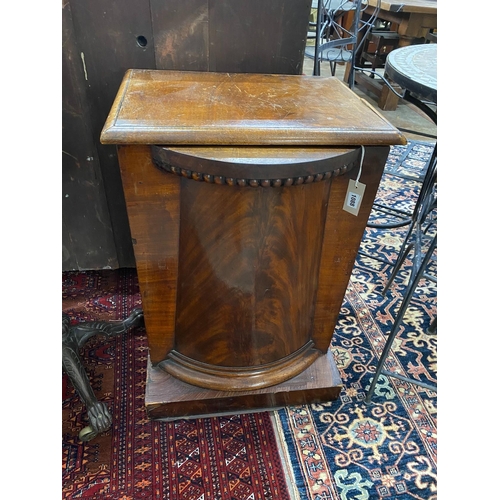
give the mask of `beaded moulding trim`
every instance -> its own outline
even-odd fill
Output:
[[[342,175],[351,170],[358,162],[357,160],[323,173],[293,177],[272,179],[255,179],[228,177],[193,171],[166,164],[158,159],[153,158],[154,164],[159,168],[167,172],[190,179],[197,181],[224,185],[246,187],[283,187],[293,186],[318,182]]]

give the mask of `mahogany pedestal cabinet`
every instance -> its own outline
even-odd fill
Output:
[[[403,135],[335,77],[144,70],[127,71],[100,137],[103,144],[116,144],[135,255],[149,349],[149,358],[145,402],[150,419],[172,419],[260,411],[284,406],[335,400],[343,387],[329,347],[352,268],[391,145],[405,143]],[[365,187],[357,215],[345,209],[346,195],[356,180]]]

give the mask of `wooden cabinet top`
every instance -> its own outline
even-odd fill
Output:
[[[133,144],[261,146],[265,145],[340,146],[405,144],[404,136],[381,115],[337,78],[313,76],[171,71],[133,69],[126,73],[101,135],[101,142],[105,144]]]

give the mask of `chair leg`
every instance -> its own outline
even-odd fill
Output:
[[[365,398],[365,403],[370,403],[375,389],[376,384],[381,374],[385,372],[384,368],[384,364],[399,330],[400,325],[418,284],[424,273],[426,267],[437,245],[437,236],[434,236],[427,252],[422,262],[415,278],[408,287],[404,295],[403,300],[390,333],[387,339],[376,369],[372,382]],[[431,387],[427,384],[423,384],[418,381],[414,381],[414,383],[427,387]],[[405,377],[400,377],[405,380],[409,380]]]
[[[412,249],[414,245],[410,243],[405,249],[404,247],[407,241],[406,239],[402,247],[396,263],[392,271],[388,281],[382,292],[382,296],[386,297],[385,296],[387,292],[391,286],[396,276],[403,264],[409,253]]]
[[[412,267],[409,283],[414,279],[416,271],[420,266],[421,262],[421,249],[423,230],[423,226],[428,216],[432,211],[435,206],[433,191],[437,175],[436,157],[434,152],[429,165],[429,171],[425,178],[422,186],[412,215],[410,224],[403,242],[397,259],[388,282],[381,293],[384,297],[392,284],[403,263],[412,247],[414,248],[414,264]],[[414,243],[408,243],[412,237]]]

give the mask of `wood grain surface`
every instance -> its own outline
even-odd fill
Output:
[[[174,377],[168,373],[161,366],[154,367],[148,364],[145,404],[149,419],[172,420],[179,418],[196,418],[227,414],[244,413],[277,409],[284,406],[320,403],[337,399],[343,385],[331,351],[315,360],[313,364],[291,379],[271,387],[241,391],[227,391],[202,388],[186,383]]]
[[[101,135],[101,142],[110,144],[219,145],[339,146],[404,144],[405,140],[401,133],[335,77],[325,77],[294,75],[270,75],[137,70],[130,70],[126,75]]]
[[[176,349],[188,356],[206,363],[223,366],[251,366],[271,363],[292,354],[307,342],[314,308],[314,297],[319,269],[319,259],[329,191],[329,181],[285,188],[271,189],[233,188],[182,179],[180,251],[177,322]]]
[[[201,390],[242,393],[276,387],[327,361],[329,346],[356,255],[386,161],[390,144],[404,143],[403,135],[335,78],[276,75],[234,74],[133,70],[124,79],[102,135],[103,140],[129,143],[119,147],[119,158],[142,295],[152,368],[167,372],[174,382],[167,383],[175,393],[182,382]],[[349,182],[357,178],[367,186],[358,216],[342,210]],[[284,395],[275,400],[288,404],[303,399],[338,395],[334,387],[299,389],[293,398]],[[273,400],[256,392],[237,403],[262,405]],[[220,402],[200,405],[205,409],[220,407]]]
[[[176,297],[177,293],[179,230],[180,178],[160,172],[151,161],[150,148],[146,146],[120,146],[118,150],[118,154],[138,275],[151,360],[155,364],[163,360],[174,346]]]

